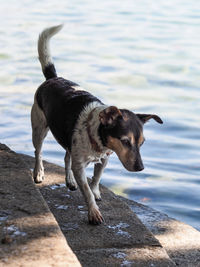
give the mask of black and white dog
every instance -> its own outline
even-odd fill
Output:
[[[144,143],[143,130],[143,124],[152,118],[159,123],[163,122],[157,115],[147,114],[137,114],[125,109],[119,109],[115,106],[108,106],[104,104],[97,98],[88,92],[81,89],[77,84],[63,78],[57,76],[55,68],[50,55],[49,46],[49,40],[54,35],[62,28],[62,25],[44,29],[39,37],[38,44],[38,48],[39,58],[46,81],[37,89],[31,113],[32,127],[32,134],[33,144],[35,148],[35,154],[34,181],[39,184],[44,178],[44,171],[41,154],[42,143],[49,129],[50,129],[55,138],[58,142],[66,151],[65,159],[66,181],[66,186],[71,190],[76,190],[78,184],[88,206],[88,214],[89,222],[93,224],[102,224],[103,218],[95,201],[101,199],[99,188],[99,184],[100,178],[108,160],[110,154],[114,151],[125,168],[129,171],[136,172],[144,169],[140,153],[140,146]],[[89,187],[85,172],[85,168],[90,162],[94,162],[94,173],[91,183]]]

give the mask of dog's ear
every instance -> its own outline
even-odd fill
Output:
[[[116,121],[118,118],[122,118],[122,114],[120,110],[117,107],[113,106],[109,106],[109,107],[105,109],[99,113],[99,119],[102,124],[106,126],[114,126]]]
[[[163,124],[163,122],[160,117],[154,114],[136,114],[137,116],[140,120],[140,122],[141,120],[143,124],[147,122],[148,120],[153,119],[157,122],[161,124]]]

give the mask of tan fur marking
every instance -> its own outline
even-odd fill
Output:
[[[130,140],[132,145],[135,144],[135,138],[132,132],[129,132],[127,135],[127,136]]]
[[[144,142],[144,137],[142,132],[141,131],[140,136],[138,142],[139,146],[140,145]]]
[[[109,136],[108,138],[107,147],[114,151],[117,154],[121,161],[126,162],[128,159],[128,152],[129,152],[128,148],[126,148],[124,147],[119,139],[115,138]]]

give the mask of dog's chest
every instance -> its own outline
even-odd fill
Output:
[[[86,151],[85,155],[83,152],[83,156],[84,158],[86,163],[88,164],[92,162],[93,163],[101,163],[101,159],[104,158],[105,158],[109,155],[109,151],[105,150],[107,151],[101,153],[95,152],[94,151],[92,148],[90,151]]]
[[[73,157],[76,157],[77,161],[78,159],[87,164],[91,162],[100,162],[102,158],[104,158],[111,154],[111,150],[106,147],[103,146],[98,133],[99,123],[99,111],[105,108],[104,104],[103,106],[96,102],[93,102],[87,106],[83,112],[80,116],[78,122],[75,127],[75,131],[72,138],[72,149]]]
[[[106,157],[112,152],[107,148],[101,148],[101,151],[96,151],[93,145],[90,141],[87,130],[87,128],[86,126],[80,129],[76,129],[76,131],[72,139],[72,150],[73,158],[75,158],[78,160],[82,161],[82,162],[87,164],[91,162],[95,162],[97,163],[101,161],[101,159]]]

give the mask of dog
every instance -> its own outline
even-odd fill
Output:
[[[31,112],[32,132],[32,139],[35,150],[35,166],[33,172],[33,176],[35,183],[41,183],[44,178],[44,171],[41,154],[42,144],[46,136],[49,129],[59,144],[64,148],[66,152],[64,160],[65,164],[66,186],[71,190],[75,190],[79,187],[84,197],[88,207],[88,219],[90,224],[101,224],[104,220],[98,207],[95,200],[101,200],[99,188],[100,178],[107,163],[110,154],[114,151],[123,165],[128,171],[135,172],[142,171],[144,168],[140,153],[140,148],[145,140],[143,134],[143,126],[148,120],[152,119],[161,124],[163,123],[159,116],[152,114],[136,114],[129,110],[125,109],[120,109],[115,106],[108,106],[103,103],[96,97],[81,88],[78,84],[57,76],[55,67],[51,58],[49,46],[49,42],[52,37],[62,29],[63,25],[59,25],[45,29],[39,36],[38,43],[38,50],[39,58],[46,81],[40,85],[35,94],[34,101]],[[94,173],[91,184],[89,186],[85,172],[85,168],[90,162],[94,162]]]

